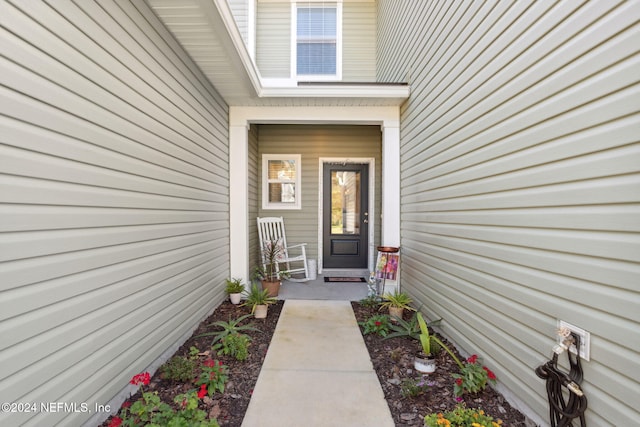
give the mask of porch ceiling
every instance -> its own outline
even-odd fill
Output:
[[[310,85],[302,84],[295,86],[265,86],[240,34],[228,4],[226,0],[146,0],[160,20],[167,28],[229,105],[234,106],[398,106],[410,95],[408,85],[365,83],[315,83]]]

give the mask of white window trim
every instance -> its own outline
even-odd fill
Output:
[[[266,210],[301,210],[302,191],[301,174],[302,176],[301,163],[301,154],[262,154],[262,169],[261,173],[262,187],[262,208]],[[296,176],[294,181],[295,195],[295,203],[269,202],[269,190],[268,167],[268,162],[271,160],[290,160],[294,161],[296,168]]]
[[[297,75],[297,11],[298,5],[304,7],[309,6],[310,2],[291,2],[291,66],[290,75],[297,81],[342,81],[342,43],[343,39],[342,30],[342,0],[329,2],[318,2],[318,4],[323,4],[335,5],[336,9],[336,75]]]

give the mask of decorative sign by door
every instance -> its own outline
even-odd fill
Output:
[[[376,294],[380,296],[393,291],[388,288],[392,287],[394,291],[400,288],[398,286],[399,254],[399,248],[395,247],[391,247],[379,246],[378,249],[377,259],[375,269]]]

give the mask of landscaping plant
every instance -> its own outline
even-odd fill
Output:
[[[218,355],[227,355],[233,357],[239,361],[243,361],[247,359],[248,355],[248,348],[252,339],[248,335],[244,334],[235,333],[233,334],[227,335],[218,343],[212,346],[212,350],[217,351]]]
[[[412,311],[415,311],[415,309],[409,305],[413,302],[406,293],[395,290],[394,293],[388,293],[383,296],[380,305],[380,309],[394,307],[401,308]]]
[[[236,335],[244,331],[253,331],[260,332],[260,330],[252,326],[252,324],[240,325],[244,320],[252,316],[248,314],[235,319],[231,319],[227,322],[223,321],[218,321],[208,325],[223,329],[217,331],[209,332],[198,335],[198,337],[209,336],[213,336],[212,347],[217,342],[222,340],[231,335]]]
[[[402,397],[409,398],[414,398],[419,396],[425,394],[434,383],[433,381],[428,381],[426,376],[421,376],[417,378],[408,378],[403,380],[401,384],[401,393]]]
[[[363,327],[363,334],[376,333],[383,337],[387,335],[390,325],[389,316],[385,315],[375,315],[370,317],[370,318],[363,322],[359,322],[359,325]]]
[[[365,298],[359,301],[359,304],[365,307],[376,307],[380,304],[380,300],[378,296],[377,296],[373,294],[369,295]]]
[[[162,377],[168,380],[175,381],[190,381],[194,376],[194,372],[196,368],[197,364],[195,359],[182,357],[183,356],[174,356],[160,368]]]
[[[432,414],[425,416],[425,427],[499,427],[503,424],[501,420],[494,421],[492,417],[485,414],[483,410],[475,409],[469,409],[462,405],[458,405],[456,408],[450,411],[443,413]]]
[[[228,379],[227,368],[222,362],[217,360],[208,359],[203,363],[202,371],[196,382],[197,385],[205,385],[210,398],[217,391],[223,394],[225,385]],[[204,390],[203,386],[200,390]]]
[[[390,331],[393,331],[387,335],[384,339],[388,339],[398,337],[405,337],[413,339],[418,340],[421,332],[416,313],[415,312],[409,321],[402,319],[397,318],[397,323],[390,325]],[[429,327],[438,323],[442,320],[438,318],[438,320],[431,322],[426,323],[426,326]],[[434,353],[438,353],[432,343]]]
[[[454,393],[456,396],[460,396],[465,393],[476,393],[485,389],[489,381],[490,382],[495,385],[496,379],[495,374],[485,366],[483,366],[479,363],[477,355],[471,355],[461,367],[459,374],[451,374],[455,378],[454,389]]]
[[[236,293],[242,293],[244,290],[244,286],[242,283],[242,279],[238,279],[232,278],[234,279],[226,279],[226,286],[225,290],[228,295]]]
[[[220,427],[216,419],[207,420],[207,412],[198,409],[199,399],[205,395],[194,390],[177,396],[173,401],[179,406],[177,410],[168,404],[161,401],[157,392],[145,392],[142,387],[149,384],[150,380],[149,372],[134,375],[130,383],[134,385],[139,385],[142,392],[142,398],[130,405],[123,405],[119,416],[114,416],[110,421],[108,427],[160,426]]]
[[[257,284],[253,283],[250,290],[245,290],[246,300],[241,306],[251,306],[251,313],[253,314],[257,305],[267,305],[274,304],[278,301],[274,298],[269,296],[268,290],[264,289],[259,289]]]

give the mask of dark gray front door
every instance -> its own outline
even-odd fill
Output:
[[[323,169],[323,268],[367,268],[368,254],[369,215],[368,208],[368,164],[339,164],[325,163]]]

